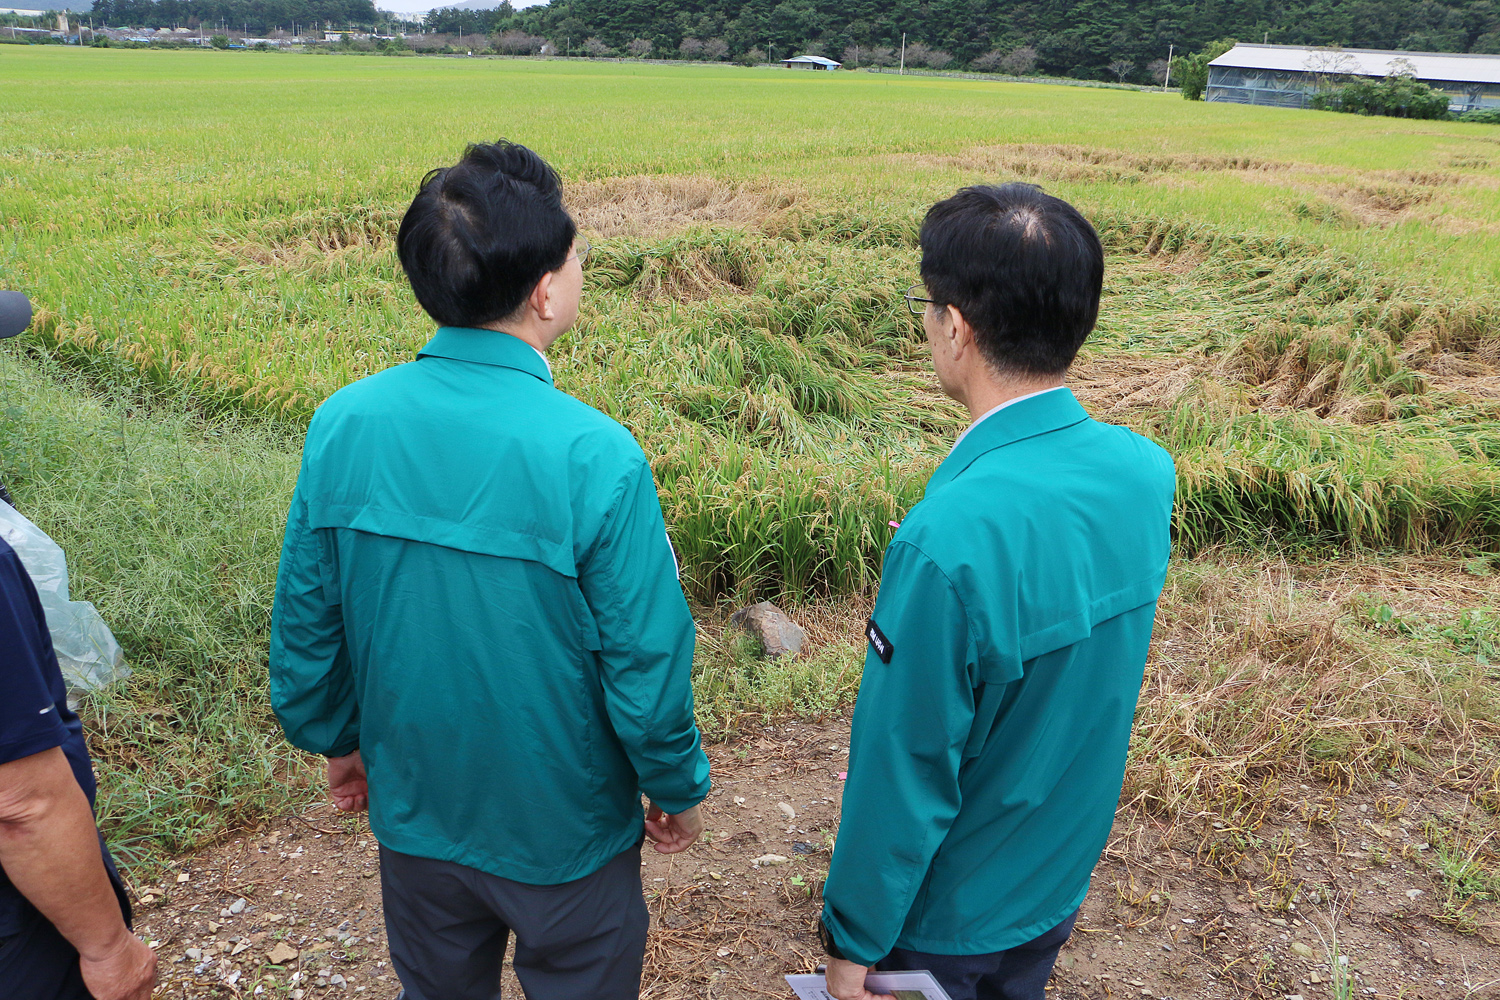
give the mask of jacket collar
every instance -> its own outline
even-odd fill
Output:
[[[549,367],[544,357],[529,344],[510,334],[484,329],[446,326],[440,328],[429,342],[418,353],[418,358],[430,356],[515,369],[531,375],[551,385],[553,381]]]
[[[1024,399],[993,413],[973,426],[931,476],[927,486],[928,492],[953,480],[980,456],[990,451],[1026,439],[1074,425],[1088,419],[1088,414],[1070,390],[1048,392]]]

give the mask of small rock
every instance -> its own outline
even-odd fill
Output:
[[[243,912],[248,902],[243,898],[238,899],[228,907],[229,914],[237,915]]]
[[[1302,958],[1310,960],[1315,957],[1314,950],[1308,945],[1302,942],[1295,942],[1291,944],[1290,949],[1294,954]]]
[[[249,949],[250,943],[244,939],[235,944],[230,953],[232,957],[240,954],[244,951]]]
[[[340,974],[335,974],[329,978],[330,985],[339,986],[343,986],[346,982],[345,977]]]
[[[1406,891],[1406,894],[1409,899],[1414,899],[1423,894],[1423,890],[1413,888]]]
[[[217,933],[221,926],[215,921],[211,920],[207,922],[207,928],[210,933]]]
[[[195,947],[191,947],[186,949],[184,953],[187,959],[196,962],[202,959],[202,949]]]
[[[777,808],[787,820],[794,820],[797,814],[795,808],[785,801],[777,803]]]
[[[800,841],[795,841],[792,846],[794,854],[810,854],[817,852],[817,847],[811,843]]]
[[[1276,918],[1269,918],[1267,922],[1273,925],[1281,927],[1287,927],[1288,925],[1286,919]]]
[[[187,883],[190,879],[190,875],[184,872],[179,874],[176,878],[176,883]]]
[[[716,952],[717,956],[721,958],[727,957],[732,954],[732,950],[726,947],[721,947]]]
[[[806,632],[773,603],[763,602],[743,608],[731,615],[730,622],[760,640],[764,656],[774,659],[783,656],[795,656],[802,650]]]
[[[742,806],[745,804],[746,800],[744,796],[734,796],[733,801],[735,805]]]
[[[299,951],[283,940],[276,943],[274,947],[269,950],[266,955],[268,962],[274,965],[284,965],[296,959]]]
[[[241,970],[235,970],[227,976],[226,975],[222,981],[224,984],[232,987],[236,985],[241,976]]]
[[[754,859],[751,863],[758,867],[766,867],[775,866],[787,863],[789,859],[785,856],[777,854],[766,854]]]

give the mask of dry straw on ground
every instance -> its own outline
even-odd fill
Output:
[[[565,194],[567,206],[585,233],[604,239],[627,238],[657,239],[695,227],[709,226],[753,228],[771,215],[795,205],[804,197],[795,191],[734,185],[705,176],[654,176],[638,175],[567,184]]]

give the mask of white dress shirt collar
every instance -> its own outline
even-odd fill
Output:
[[[999,404],[987,411],[974,421],[958,438],[950,451],[950,455],[971,431],[981,423],[1007,407],[1025,400],[1051,392],[1059,391],[1067,387],[1059,385],[1013,398]]]

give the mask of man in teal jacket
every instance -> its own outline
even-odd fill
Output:
[[[1066,941],[1112,824],[1155,611],[1167,568],[1175,471],[1163,449],[1125,429],[1093,421],[1063,384],[1063,376],[1097,318],[1103,271],[1102,249],[1093,228],[1071,206],[1026,184],[966,189],[931,208],[921,232],[923,284],[907,294],[914,311],[921,311],[938,379],[974,420],[933,475],[923,500],[907,514],[887,551],[854,718],[849,772],[821,921],[832,995],[842,1000],[868,1000],[866,969],[932,971],[955,1000],[1041,1000],[1059,948]]]
[[[627,430],[554,387],[545,351],[577,318],[586,248],[562,204],[558,176],[530,149],[504,142],[470,148],[458,165],[428,175],[399,228],[399,256],[420,304],[442,326],[416,359],[350,385],[323,404],[310,424],[282,554],[272,626],[270,697],[290,742],[327,757],[332,799],[343,810],[367,808],[379,844],[386,921],[394,967],[411,1000],[494,1000],[510,932],[516,933],[515,972],[532,998],[637,998],[648,918],[641,891],[639,850],[644,828],[664,854],[684,850],[703,829],[697,805],[709,790],[709,770],[693,715],[690,670],[695,638],[648,463]]]

